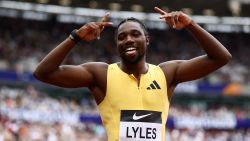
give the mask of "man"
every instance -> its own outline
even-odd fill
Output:
[[[109,141],[125,140],[134,141],[132,140],[149,141],[163,141],[165,137],[165,125],[167,117],[170,100],[174,90],[177,85],[182,82],[198,79],[216,70],[224,65],[231,59],[231,55],[223,45],[211,35],[193,21],[185,14],[181,12],[174,12],[168,13],[157,7],[154,10],[160,14],[160,18],[165,20],[168,25],[176,29],[188,29],[207,54],[188,60],[176,60],[164,62],[156,66],[147,63],[145,57],[147,47],[149,44],[149,39],[147,31],[145,27],[139,20],[132,18],[127,19],[121,22],[118,26],[116,36],[116,40],[117,48],[122,61],[110,65],[105,63],[95,62],[90,62],[75,66],[71,65],[60,65],[67,54],[79,40],[90,41],[99,38],[100,34],[104,27],[113,25],[109,22],[106,22],[109,15],[108,13],[103,17],[102,22],[94,22],[86,24],[79,29],[72,32],[70,36],[49,53],[40,63],[34,73],[36,78],[44,82],[63,87],[88,87],[92,93],[97,103],[104,126],[107,132]]]

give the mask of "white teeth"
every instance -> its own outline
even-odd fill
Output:
[[[130,47],[125,50],[127,51],[131,51],[137,49],[133,47]]]

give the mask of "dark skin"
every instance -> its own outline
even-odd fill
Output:
[[[169,100],[172,97],[174,89],[179,83],[193,80],[201,78],[223,66],[231,59],[231,55],[223,45],[210,34],[190,19],[190,17],[180,11],[168,13],[157,7],[155,7],[155,11],[159,13],[161,18],[170,26],[178,30],[185,29],[189,31],[197,41],[206,54],[189,60],[177,60],[167,61],[160,64],[159,65],[163,71],[166,77],[168,90],[167,92]],[[38,80],[58,86],[70,88],[83,87],[88,87],[94,96],[98,105],[104,99],[106,92],[106,85],[108,64],[101,62],[91,62],[78,65],[61,65],[62,62],[71,49],[73,48],[75,44],[71,39],[67,38],[55,48],[40,62],[35,71],[34,75]],[[130,21],[121,25],[118,30],[117,41],[117,48],[121,56],[121,60],[118,64],[123,71],[129,74],[133,74],[137,80],[139,86],[140,75],[145,74],[148,70],[148,66],[145,59],[145,55],[146,49],[149,43],[149,38],[145,34],[139,23]],[[112,23],[106,22],[110,14],[106,14],[103,18],[101,22],[95,22],[89,23],[81,27],[77,32],[81,39],[87,41],[91,41],[100,37],[100,34],[105,27],[112,26]],[[129,55],[125,50],[132,46],[135,51],[134,55]]]

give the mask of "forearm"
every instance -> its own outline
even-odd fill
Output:
[[[191,32],[191,33],[201,46],[205,52],[206,52],[208,57],[210,57],[210,59],[215,59],[213,60],[224,62],[228,62],[230,58],[231,60],[231,55],[225,47],[215,38],[209,33],[202,28],[197,24],[195,22],[191,22],[186,28],[187,30]]]
[[[45,75],[49,73],[51,73],[55,71],[59,68],[60,65],[63,61],[66,56],[74,46],[75,44],[75,42],[68,38],[67,38],[55,48],[47,55],[45,57],[38,65],[34,73],[36,75]]]

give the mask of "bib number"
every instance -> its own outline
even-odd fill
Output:
[[[121,113],[121,117],[119,133],[119,141],[161,141],[162,135],[161,136],[162,125],[161,118],[161,114],[162,113],[153,111],[135,110],[122,110]]]

